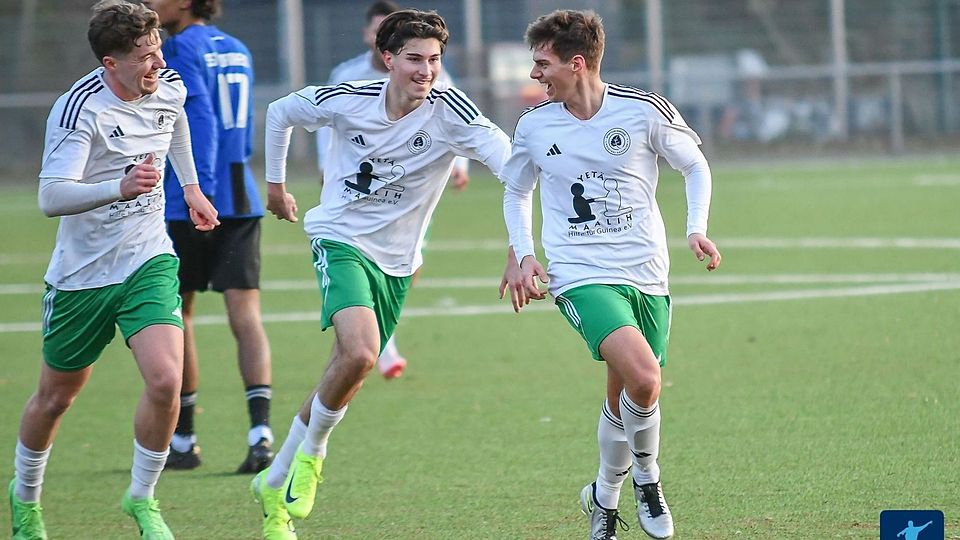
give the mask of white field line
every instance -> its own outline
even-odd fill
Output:
[[[960,186],[960,175],[952,174],[923,174],[919,175],[915,175],[911,180],[914,185],[923,186]]]
[[[819,249],[828,248],[851,249],[960,249],[960,238],[917,238],[901,237],[881,238],[859,237],[844,238],[828,237],[772,238],[733,238],[725,239],[721,237],[717,242],[720,247],[767,249],[793,249],[802,248]],[[466,241],[458,240],[431,240],[426,247],[426,252],[501,251],[506,252],[506,239],[479,239]],[[286,244],[266,245],[261,248],[264,254],[309,256],[308,244]],[[686,240],[676,237],[668,242],[672,249],[686,249]]]
[[[674,296],[673,303],[680,306],[693,305],[736,304],[742,303],[853,297],[960,290],[960,282],[948,282],[916,283],[839,288],[747,293]],[[472,305],[444,307],[412,307],[403,310],[403,318],[497,315],[513,314],[508,301],[496,304]],[[270,313],[262,315],[265,323],[288,322],[319,322],[320,315],[319,311],[304,311],[300,312]],[[0,333],[27,332],[39,332],[41,323],[36,323],[0,323]],[[225,315],[208,315],[195,318],[194,325],[223,325],[227,323]],[[550,302],[538,302],[525,307],[523,311],[536,312],[543,312],[555,309]]]
[[[848,284],[919,283],[960,281],[960,273],[890,273],[864,274],[821,274],[727,275],[718,274],[697,276],[691,275],[675,276],[670,278],[670,285],[789,285],[812,284]],[[415,288],[432,289],[468,289],[497,288],[500,282],[499,277],[462,277],[460,278],[424,278],[417,281]],[[315,280],[266,280],[261,283],[261,289],[265,291],[309,291],[319,288]],[[42,294],[44,290],[43,286],[34,284],[0,284],[0,295],[17,295]]]
[[[851,249],[960,249],[960,238],[820,238],[812,237],[790,238],[732,238],[726,239],[721,237],[717,242],[721,248],[768,249],[823,249],[828,248]],[[428,242],[427,252],[500,251],[505,253],[506,239],[479,239],[470,241],[450,240],[435,240]],[[0,254],[0,266],[9,265],[46,264],[49,260],[49,252],[42,253],[20,253]],[[263,255],[290,255],[301,256],[306,260],[309,256],[309,246],[306,240],[301,244],[283,244],[263,245],[262,250]],[[669,241],[670,249],[686,249],[685,239],[676,238]]]

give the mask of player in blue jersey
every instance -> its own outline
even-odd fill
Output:
[[[162,47],[168,65],[179,72],[188,91],[185,109],[190,122],[194,156],[203,193],[219,208],[222,226],[210,234],[197,231],[190,226],[176,176],[168,165],[166,218],[170,235],[181,261],[180,276],[185,336],[184,374],[180,414],[166,467],[189,470],[201,464],[193,428],[199,378],[198,357],[192,320],[196,293],[210,289],[223,293],[230,327],[237,342],[239,368],[245,387],[251,427],[248,433],[248,454],[237,473],[254,473],[266,467],[272,459],[273,435],[268,425],[271,394],[271,361],[269,344],[261,321],[259,284],[260,272],[260,222],[264,210],[248,162],[252,151],[254,70],[251,55],[245,44],[209,23],[220,12],[220,0],[145,0],[145,4],[158,13],[161,25],[169,35]]]

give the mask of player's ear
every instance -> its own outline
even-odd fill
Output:
[[[394,55],[388,51],[380,51],[384,66],[387,67],[388,71],[393,71],[393,61]]]
[[[576,72],[581,71],[586,69],[586,62],[584,56],[577,54],[579,55],[574,55],[570,62],[573,71]]]
[[[114,57],[110,56],[104,56],[101,61],[104,67],[111,70],[115,69],[117,65],[117,61]]]

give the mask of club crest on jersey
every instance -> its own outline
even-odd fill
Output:
[[[613,155],[622,155],[629,149],[631,140],[628,133],[623,128],[612,128],[604,135],[604,147],[609,154]]]
[[[429,134],[422,130],[418,130],[414,135],[407,143],[406,147],[411,154],[416,155],[422,154],[428,150],[432,144],[432,140]]]
[[[163,131],[169,128],[171,128],[176,118],[175,112],[170,110],[159,110],[155,112],[155,128],[159,131]]]

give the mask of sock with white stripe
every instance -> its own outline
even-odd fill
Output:
[[[52,446],[42,451],[29,450],[18,438],[15,454],[15,471],[16,477],[15,494],[21,501],[30,503],[39,502],[41,493],[45,469],[48,462]]]
[[[171,447],[176,451],[181,453],[190,451],[192,447],[196,442],[196,438],[194,434],[194,415],[197,398],[197,392],[180,393],[180,407],[177,424],[175,430],[174,436],[171,442]]]
[[[257,443],[261,439],[267,439],[268,443],[272,443],[274,439],[272,431],[269,427],[269,422],[270,406],[272,395],[272,390],[270,385],[252,385],[247,387],[245,391],[251,428],[248,434],[248,445],[252,446]]]
[[[631,454],[627,441],[622,421],[614,415],[605,399],[599,419],[597,434],[600,458],[599,470],[596,482],[596,498],[599,506],[606,509],[617,509],[620,495],[621,487],[629,472],[631,463]]]
[[[659,452],[660,409],[658,400],[650,407],[642,407],[633,402],[625,392],[621,392],[620,401],[620,410],[628,445],[633,455],[633,479],[639,485],[646,484],[659,481],[660,473],[657,459]]]
[[[268,486],[275,489],[280,488],[283,484],[287,476],[296,451],[299,447],[304,439],[307,430],[307,426],[297,414],[294,418],[287,436],[279,451],[277,452],[274,460],[268,469],[266,479]]]

